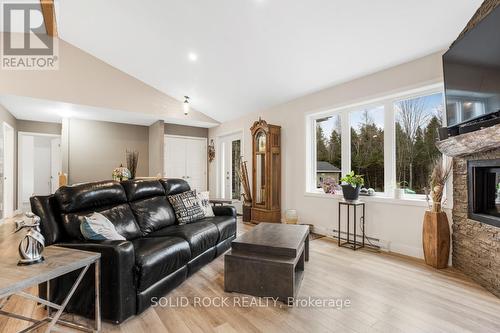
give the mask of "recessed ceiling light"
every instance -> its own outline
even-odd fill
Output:
[[[196,62],[198,58],[197,54],[196,54],[192,52],[191,51],[188,55],[188,59],[193,62]]]

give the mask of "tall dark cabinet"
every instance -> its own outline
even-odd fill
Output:
[[[252,170],[253,168],[252,177],[253,201],[252,205],[251,220],[254,223],[266,222],[281,223],[281,126],[266,124],[268,123],[261,119],[255,122],[251,128],[252,138]]]

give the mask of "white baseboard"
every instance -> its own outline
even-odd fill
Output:
[[[391,253],[395,253],[412,257],[420,259],[423,259],[423,251],[421,247],[414,247],[403,244],[393,242],[381,239],[378,241],[370,240],[374,245],[378,245],[382,251]],[[337,236],[331,230],[316,226],[313,226],[312,232],[321,235],[328,237],[335,238],[336,240]]]

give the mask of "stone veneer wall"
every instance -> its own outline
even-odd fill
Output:
[[[474,160],[495,159],[500,158],[500,148],[481,153],[474,154],[459,158],[454,158],[453,183],[453,196],[454,200],[453,213],[453,232],[452,236],[453,248],[452,258],[453,262],[453,266],[462,271],[497,296],[500,297],[500,228],[478,222],[474,220],[468,219],[467,167],[467,160]]]

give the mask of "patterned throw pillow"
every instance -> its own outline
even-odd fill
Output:
[[[203,209],[205,218],[206,217],[213,217],[215,216],[211,205],[209,199],[209,192],[207,191],[203,192],[199,192],[197,193],[201,208]]]
[[[178,221],[180,225],[196,221],[205,217],[203,210],[200,205],[200,203],[195,191],[187,191],[176,195],[168,196],[168,199],[172,206],[175,212]]]
[[[95,212],[89,216],[85,216],[84,221],[80,225],[80,230],[83,236],[87,240],[125,240],[125,238],[117,232],[115,226],[103,215],[99,213]]]

